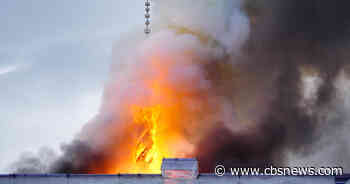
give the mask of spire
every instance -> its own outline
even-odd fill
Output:
[[[150,22],[150,10],[151,4],[150,0],[145,0],[145,24],[146,26],[144,31],[146,35],[147,35],[151,33]]]

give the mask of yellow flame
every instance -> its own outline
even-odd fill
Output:
[[[119,134],[115,141],[115,145],[111,145],[111,152],[116,154],[113,158],[107,161],[103,167],[109,173],[134,173],[157,174],[161,173],[162,158],[185,158],[190,156],[194,151],[194,146],[188,139],[185,134],[185,128],[190,120],[195,116],[185,104],[183,99],[192,95],[185,90],[182,90],[181,85],[175,85],[169,81],[169,70],[175,62],[164,62],[173,59],[162,55],[154,55],[150,60],[150,65],[156,72],[144,78],[144,82],[141,87],[145,87],[151,90],[150,96],[135,103],[131,104],[126,103],[125,107],[127,110],[125,116],[132,119],[127,119],[123,127],[116,128]],[[186,62],[185,64],[191,64]],[[145,106],[144,104],[150,104]]]
[[[159,126],[159,120],[161,112],[161,109],[159,105],[151,107],[136,107],[134,113],[134,121],[135,123],[143,125],[145,128],[143,132],[137,141],[137,145],[135,153],[135,162],[143,165],[151,172],[156,173],[160,171],[160,167],[163,156],[162,157],[161,151],[157,143],[158,142],[157,137],[157,130]]]

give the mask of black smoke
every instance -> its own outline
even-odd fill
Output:
[[[258,121],[257,126],[248,133],[234,134],[229,131],[218,122],[218,129],[212,132],[200,147],[199,158],[202,172],[212,172],[218,163],[234,167],[268,167],[272,165],[286,166],[285,153],[290,151],[303,156],[309,156],[320,150],[319,142],[324,136],[331,140],[337,129],[342,129],[346,120],[340,115],[332,120],[324,120],[328,113],[337,111],[332,104],[336,96],[336,90],[335,83],[341,72],[347,67],[349,58],[346,54],[350,51],[349,43],[350,13],[348,9],[350,2],[345,0],[333,1],[324,1],[312,0],[308,1],[296,0],[280,1],[276,0],[254,1],[246,1],[246,9],[252,20],[252,32],[242,52],[242,56],[233,58],[234,62],[239,63],[240,71],[244,71],[237,84],[231,84],[238,87],[224,87],[227,91],[220,93],[225,96],[236,95],[238,90],[248,94],[252,89],[258,91],[265,99],[270,99],[269,104],[262,108],[268,108],[266,115]],[[318,76],[323,81],[315,95],[315,104],[311,106],[301,106],[300,104],[303,99],[302,68],[309,68],[318,71]],[[214,81],[219,86],[223,83],[216,77]],[[348,162],[343,162],[342,166],[346,168],[350,166]],[[338,152],[343,152],[345,148],[341,148]],[[307,110],[311,110],[315,113],[310,114]],[[245,101],[249,103],[249,97]],[[246,84],[250,84],[246,89]]]

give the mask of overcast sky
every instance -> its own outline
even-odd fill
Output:
[[[37,152],[40,147],[47,146],[57,150],[62,142],[69,142],[85,123],[96,114],[100,104],[104,85],[107,79],[112,58],[112,46],[122,32],[126,32],[139,24],[143,24],[143,1],[137,0],[28,0],[1,0],[0,7],[0,159],[0,172],[6,172],[6,167],[20,156],[25,151]]]

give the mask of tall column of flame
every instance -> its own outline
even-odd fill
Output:
[[[157,130],[159,122],[160,113],[160,106],[159,105],[152,107],[136,107],[134,114],[134,123],[141,124],[145,126],[145,128],[143,132],[137,141],[137,144],[135,154],[135,163],[141,163],[148,164],[148,169],[153,169],[157,166],[157,162],[159,162],[161,155],[157,143]]]

